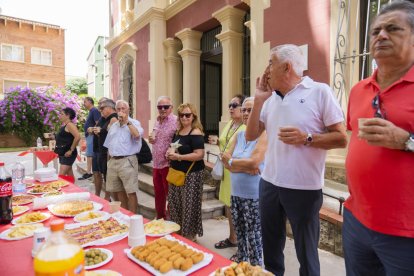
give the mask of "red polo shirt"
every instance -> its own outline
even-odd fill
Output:
[[[414,238],[414,153],[368,145],[365,141],[358,138],[358,118],[373,118],[374,110],[370,103],[380,90],[376,77],[377,71],[370,77],[361,81],[352,88],[349,100],[347,122],[347,128],[352,131],[346,162],[347,177],[350,195],[345,205],[360,222],[370,229],[381,233]],[[386,113],[386,118],[397,126],[413,133],[414,129],[414,65],[402,78],[380,93],[381,111]]]

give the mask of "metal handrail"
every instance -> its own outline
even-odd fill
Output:
[[[343,203],[345,202],[345,198],[341,196],[339,197],[333,195],[325,192],[323,192],[323,195],[327,196],[331,198],[337,199],[339,202],[339,210],[338,214],[341,215],[342,215],[343,207]],[[207,156],[207,162],[209,162],[209,156],[212,155],[218,157],[219,155],[215,153],[208,151],[206,152]]]

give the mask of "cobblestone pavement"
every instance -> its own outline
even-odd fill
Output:
[[[203,221],[204,236],[197,239],[199,244],[228,258],[235,253],[235,248],[229,248],[220,250],[214,249],[214,243],[219,241],[228,237],[228,220],[209,219]],[[340,276],[345,275],[344,259],[327,251],[319,250],[319,254],[321,267],[321,276]],[[31,154],[21,157],[17,156],[19,152],[13,152],[11,153],[0,153],[0,162],[5,162],[7,168],[11,173],[11,167],[14,162],[18,161],[24,164],[26,171],[26,175],[33,175],[33,159]],[[296,257],[293,240],[289,238],[286,243],[285,253],[286,271],[285,276],[298,275],[299,265]],[[92,193],[94,193],[94,184],[89,180],[76,181],[76,185],[87,190]],[[74,170],[76,179],[81,176],[73,166]],[[54,166],[51,162],[48,166]],[[41,166],[40,160],[38,163]]]

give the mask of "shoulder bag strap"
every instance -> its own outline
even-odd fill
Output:
[[[188,170],[187,169],[186,175],[187,177],[187,175],[191,170],[193,166],[195,163],[195,161],[193,161],[191,165]]]

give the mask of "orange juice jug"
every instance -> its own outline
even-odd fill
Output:
[[[62,219],[51,222],[51,229],[52,233],[36,255],[34,259],[34,270],[36,276],[65,276],[84,275],[84,252],[81,246],[64,232],[64,222]]]

